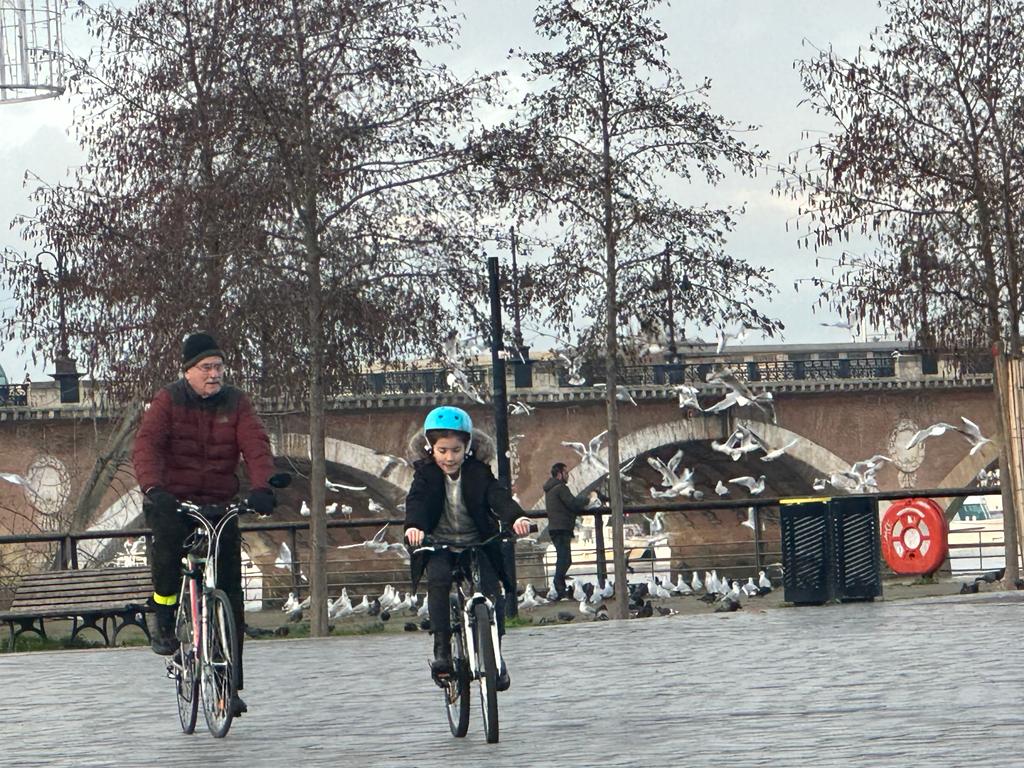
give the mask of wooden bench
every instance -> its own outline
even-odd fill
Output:
[[[16,587],[10,610],[0,613],[0,620],[10,627],[10,646],[13,651],[18,636],[26,632],[33,632],[46,639],[44,619],[73,619],[71,640],[83,630],[94,629],[102,636],[107,647],[115,644],[120,631],[128,626],[138,626],[149,637],[144,614],[150,610],[146,602],[152,591],[150,569],[146,567],[71,569],[29,575],[22,578]]]

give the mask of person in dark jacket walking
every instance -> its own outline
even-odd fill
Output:
[[[417,548],[427,534],[466,545],[483,542],[498,532],[499,520],[521,536],[529,532],[530,520],[511,496],[509,489],[495,478],[489,466],[472,455],[472,422],[468,414],[460,408],[443,406],[430,411],[422,426],[428,455],[414,464],[414,476],[406,500],[405,537],[410,547]],[[451,630],[449,602],[456,546],[449,549],[415,552],[410,565],[414,592],[425,571],[428,584],[428,610],[434,641],[434,659],[430,667],[435,678],[451,673]],[[485,593],[496,607],[499,638],[504,634],[503,600],[498,599],[498,580],[510,591],[515,587],[505,570],[499,541],[493,541],[483,549],[487,557],[481,558],[481,579]],[[497,684],[498,690],[506,690],[511,682],[503,659]]]
[[[596,493],[573,495],[567,485],[568,469],[566,464],[560,462],[554,464],[551,469],[551,476],[544,486],[545,496],[545,506],[548,517],[548,531],[556,552],[556,565],[553,586],[558,600],[567,596],[566,578],[568,571],[572,564],[571,551],[571,543],[574,533],[576,516],[584,511],[592,500],[596,497]]]
[[[134,444],[133,457],[136,478],[144,494],[143,512],[154,537],[149,552],[154,591],[151,600],[154,618],[151,634],[152,649],[159,655],[173,655],[178,645],[174,632],[175,613],[182,582],[181,563],[184,541],[191,529],[190,521],[178,510],[179,500],[209,505],[230,501],[239,491],[237,472],[240,457],[244,457],[251,488],[246,504],[259,514],[268,514],[276,504],[269,482],[275,468],[268,436],[248,397],[238,389],[223,384],[224,355],[213,338],[205,333],[194,333],[184,341],[182,362],[183,378],[161,389],[144,411]],[[244,633],[243,593],[241,579],[241,538],[236,519],[225,528],[220,539],[217,582],[230,599],[239,636],[238,689],[242,688],[241,644]],[[246,704],[238,697],[231,703],[236,715],[246,711]]]

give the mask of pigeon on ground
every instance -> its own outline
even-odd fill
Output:
[[[978,593],[979,589],[979,582],[976,581],[972,583],[964,583],[961,588],[959,594],[973,594]]]
[[[726,595],[715,608],[713,612],[734,612],[742,608],[739,600],[730,595]]]

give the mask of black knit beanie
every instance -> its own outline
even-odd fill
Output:
[[[198,363],[203,359],[209,357],[217,357],[224,358],[224,354],[219,348],[213,337],[206,333],[198,332],[188,336],[183,344],[182,365],[182,370],[187,370]]]

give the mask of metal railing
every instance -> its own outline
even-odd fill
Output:
[[[764,570],[777,579],[781,562],[781,539],[778,533],[778,498],[629,505],[624,510],[630,523],[640,514],[662,512],[668,515],[754,509],[752,537],[738,539],[732,534],[709,543],[688,543],[676,525],[676,541],[659,541],[655,535],[628,551],[628,564],[634,576],[641,578],[661,574],[677,580],[683,572],[717,570],[722,577],[745,578]],[[275,533],[275,548],[283,539],[293,556],[287,569],[274,568],[273,554],[254,560],[261,573],[264,607],[278,606],[292,591],[300,598],[309,592],[303,574],[309,567],[308,521],[245,522],[241,527],[248,551],[253,551],[251,537]],[[330,549],[327,564],[328,593],[336,597],[344,586],[351,594],[376,596],[388,583],[403,591],[410,589],[408,561],[396,554],[373,554],[368,548],[356,558],[340,555],[338,550]],[[149,537],[149,529],[122,529],[108,531],[0,536],[0,546],[7,544],[49,545],[54,568],[78,568],[81,561],[78,545],[89,540]],[[592,554],[592,559],[574,564],[571,575],[592,578],[603,584],[610,573],[611,552],[604,535],[607,506],[587,511],[595,519],[593,548],[577,547],[574,552]],[[547,545],[532,546],[518,545],[516,555],[519,582],[548,587],[555,563]],[[998,488],[964,488],[885,492],[869,495],[881,501],[920,497],[949,498],[998,493]],[[363,539],[368,539],[384,525],[402,526],[402,518],[328,520],[329,530],[347,529],[363,531]],[[1000,542],[980,542],[976,545],[951,545],[951,559],[962,557],[952,552],[969,551],[979,560],[978,574],[992,568]],[[387,538],[391,542],[401,541],[401,527]],[[529,512],[531,518],[546,519],[544,512]]]

